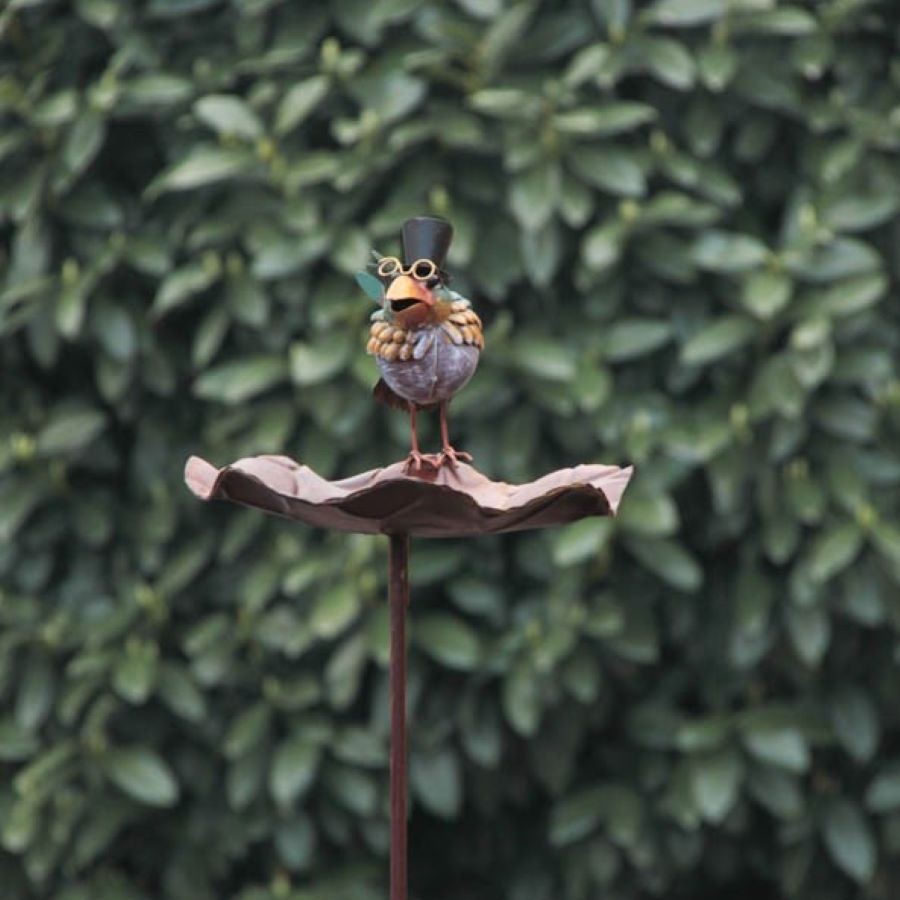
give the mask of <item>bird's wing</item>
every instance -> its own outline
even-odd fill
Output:
[[[383,321],[376,321],[371,325],[367,349],[368,353],[390,361],[401,360],[408,360],[413,358],[414,346],[412,339],[411,332]]]
[[[404,400],[389,387],[382,377],[376,384],[373,390],[373,396],[376,401],[385,405],[391,408],[402,410],[408,410],[409,406],[408,402]]]
[[[401,397],[389,387],[382,377],[376,384],[373,389],[373,396],[376,401],[385,405],[391,408],[403,411],[409,411],[410,407],[410,403]],[[417,403],[413,404],[416,409],[422,411],[434,410],[439,406],[439,402],[421,404]]]
[[[484,340],[482,324],[478,315],[470,308],[464,307],[458,302],[454,304],[454,309],[449,317],[441,326],[455,344],[467,344],[476,346],[480,351],[484,346]]]

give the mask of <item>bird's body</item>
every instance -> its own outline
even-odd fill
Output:
[[[385,382],[397,395],[421,408],[427,408],[449,399],[467,384],[478,366],[479,350],[471,345],[456,346],[441,331],[434,329],[430,335],[426,333],[421,336],[426,340],[427,348],[421,359],[391,361],[379,357],[377,363]]]
[[[404,247],[407,257],[411,256],[407,243],[423,243],[425,252],[412,256],[413,262],[405,268],[395,257],[381,259],[377,273],[387,284],[380,310],[373,314],[367,349],[376,359],[382,378],[375,390],[376,398],[390,405],[407,409],[410,413],[412,449],[409,462],[417,469],[450,464],[468,456],[457,451],[450,445],[446,419],[447,406],[451,398],[466,385],[476,370],[484,342],[481,322],[468,300],[446,287],[446,278],[434,259],[443,260],[453,230],[442,220],[422,218],[411,220],[404,225]],[[442,452],[434,457],[419,452],[415,428],[416,411],[435,407],[441,410]]]
[[[435,305],[433,314],[420,324],[416,323],[408,327],[395,316],[388,322],[382,315],[371,325],[368,351],[374,355],[386,385],[400,398],[424,409],[448,400],[468,383],[477,366],[483,341],[480,321],[466,300],[454,294],[454,299],[442,300]]]

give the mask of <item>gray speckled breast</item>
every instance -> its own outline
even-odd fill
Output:
[[[454,344],[450,338],[441,328],[423,329],[419,339],[425,348],[420,357],[404,361],[391,361],[378,357],[377,363],[385,382],[397,395],[418,405],[424,406],[447,400],[466,385],[476,370],[480,353],[476,345]]]

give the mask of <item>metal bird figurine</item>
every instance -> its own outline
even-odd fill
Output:
[[[367,352],[375,357],[382,376],[374,390],[375,399],[393,407],[407,410],[410,417],[411,447],[407,464],[412,469],[451,467],[461,460],[471,461],[471,455],[454,449],[450,443],[446,409],[453,395],[465,386],[475,372],[484,343],[481,321],[469,301],[448,287],[448,277],[443,268],[453,231],[452,226],[442,218],[418,217],[407,220],[402,227],[403,262],[391,256],[378,258],[376,273],[384,289],[381,309],[373,313]],[[417,411],[439,408],[442,445],[440,454],[425,454],[420,451],[416,430]]]

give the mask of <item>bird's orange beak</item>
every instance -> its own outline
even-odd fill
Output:
[[[391,305],[393,312],[401,312],[416,303],[423,303],[430,307],[434,306],[436,301],[430,290],[426,287],[424,283],[407,275],[400,275],[389,284],[385,295],[386,299]]]

